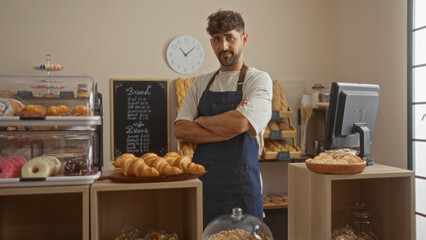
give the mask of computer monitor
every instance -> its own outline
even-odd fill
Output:
[[[370,146],[375,126],[379,99],[379,86],[375,84],[365,84],[353,83],[333,82],[331,86],[329,105],[326,116],[326,125],[324,147],[325,149],[348,148],[352,148],[359,147],[359,156],[368,163],[366,165],[372,165],[373,161],[368,158],[370,154]]]

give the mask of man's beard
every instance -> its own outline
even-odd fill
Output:
[[[238,60],[240,57],[242,52],[241,50],[238,54],[234,55],[234,52],[230,51],[223,51],[218,54],[218,59],[222,66],[227,67],[233,66]],[[226,52],[231,54],[231,57],[227,58],[228,59],[223,59],[221,56],[222,53],[224,53]]]

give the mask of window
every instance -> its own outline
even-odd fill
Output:
[[[407,101],[408,123],[408,167],[415,172],[416,180],[415,179],[416,193],[416,239],[426,239],[426,13],[426,0],[408,0],[408,50],[408,63],[407,67],[408,81],[408,97]]]

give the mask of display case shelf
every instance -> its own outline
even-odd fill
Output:
[[[331,239],[331,230],[345,224],[342,211],[345,207],[352,206],[357,202],[362,202],[376,211],[379,228],[378,235],[380,239],[396,240],[403,239],[415,239],[414,173],[408,170],[377,164],[366,167],[362,173],[353,175],[331,175],[314,173],[308,170],[305,163],[291,163],[288,170],[289,176],[288,188],[289,202],[289,227],[288,238],[294,240]]]
[[[39,187],[13,188],[0,188],[0,239],[16,240],[27,239],[37,240],[78,239],[89,240],[89,185],[83,185],[81,186]]]
[[[68,117],[62,116],[47,116],[43,118],[21,118],[18,116],[10,116],[6,117],[0,117],[0,127],[19,126],[82,126],[101,125],[101,116],[72,116]]]
[[[100,239],[114,239],[120,232],[121,228],[127,225],[132,225],[144,234],[151,229],[161,229],[169,233],[178,233],[179,239],[194,240],[199,240],[202,236],[202,184],[199,178],[185,181],[167,182],[143,183],[114,183],[109,180],[99,181],[91,185],[91,239],[95,240]]]

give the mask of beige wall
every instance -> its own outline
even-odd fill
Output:
[[[407,59],[406,55],[407,45],[407,5],[406,1],[396,0],[354,1],[334,0],[333,4],[336,10],[334,37],[335,49],[333,78],[337,80],[379,84],[381,88],[380,95],[378,117],[374,134],[371,157],[377,162],[389,165],[405,168],[407,167],[407,76],[406,69]]]
[[[394,0],[390,1],[326,0],[321,1],[307,0],[232,0],[203,1],[197,0],[133,0],[117,1],[109,0],[39,1],[21,0],[1,0],[0,7],[0,74],[34,74],[31,65],[44,63],[44,54],[53,53],[53,62],[65,65],[64,70],[60,74],[72,75],[87,74],[93,76],[98,83],[98,89],[104,96],[104,149],[105,163],[110,159],[110,141],[109,78],[166,78],[172,81],[179,77],[192,77],[218,68],[218,63],[210,48],[208,36],[205,31],[207,15],[218,9],[234,9],[244,14],[249,40],[243,56],[248,65],[267,71],[273,79],[277,79],[281,82],[303,82],[307,93],[314,82],[329,83],[336,80],[379,83],[382,89],[380,107],[372,154],[378,162],[406,167],[406,67],[406,46],[405,35],[406,9],[404,1]],[[206,59],[200,70],[190,75],[179,75],[168,67],[165,57],[165,50],[169,42],[178,35],[190,35],[199,39],[205,49]],[[171,84],[170,99],[170,114],[172,123],[176,103],[173,84]],[[172,151],[175,147],[174,135],[171,131]],[[106,169],[111,167],[107,162]]]

